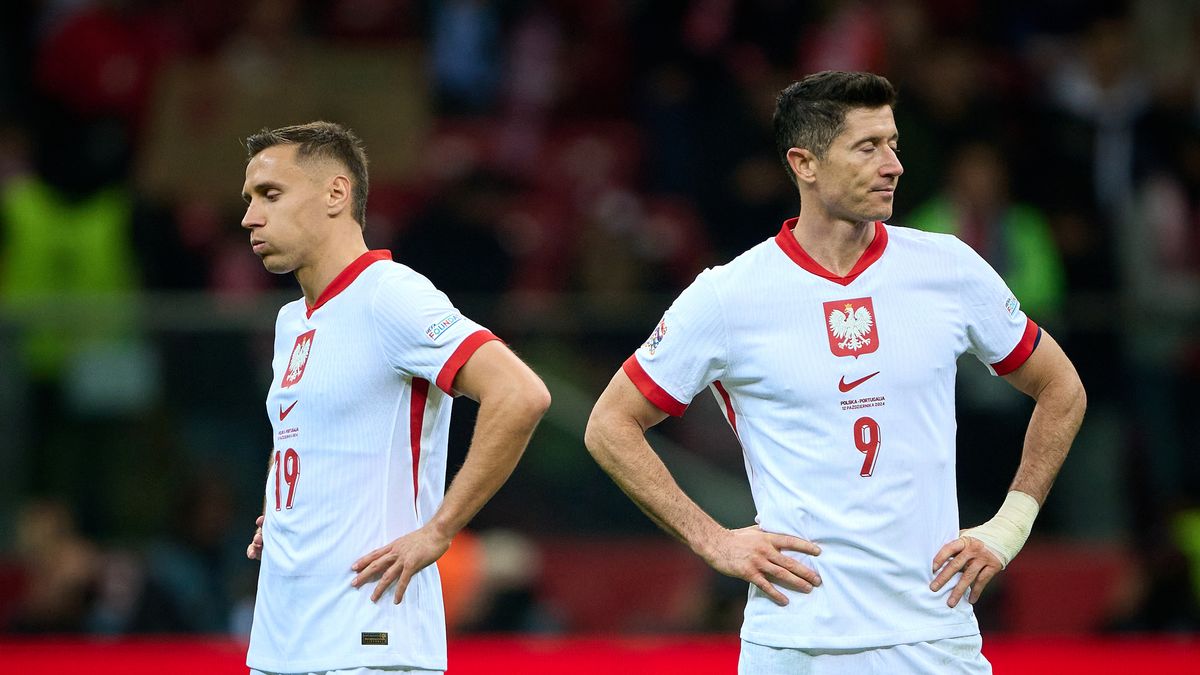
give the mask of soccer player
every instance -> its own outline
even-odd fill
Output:
[[[722,573],[750,581],[739,669],[746,673],[990,673],[971,604],[1022,546],[1083,418],[1084,391],[1072,365],[1055,341],[1024,314],[1000,278],[975,252],[954,237],[885,226],[902,169],[893,114],[895,91],[887,79],[868,73],[823,72],[789,85],[778,98],[774,121],[778,152],[800,196],[800,212],[775,235],[723,266],[704,271],[673,303],[646,343],[622,365],[596,404],[587,427],[586,445],[599,464],[650,517]],[[960,533],[956,500],[954,386],[957,357],[969,351],[1012,385],[1036,399],[1017,474],[995,519]],[[683,493],[645,440],[644,431],[669,415],[682,415],[695,394],[709,387],[743,448],[758,524],[733,531],[718,524]]]
[[[336,123],[316,122],[258,133],[247,139],[248,160],[243,195],[248,205],[243,221],[252,249],[271,273],[294,273],[304,297],[284,306],[277,317],[272,382],[265,405],[275,434],[263,514],[246,554],[262,561],[247,663],[254,673],[310,673],[437,672],[446,670],[446,638],[439,576],[434,562],[447,551],[453,537],[508,478],[551,399],[541,380],[491,333],[461,314],[425,277],[392,260],[388,251],[368,251],[362,235],[368,187],[367,160],[360,140]],[[461,470],[445,491],[446,446],[452,399],[460,393],[480,403],[474,437]]]

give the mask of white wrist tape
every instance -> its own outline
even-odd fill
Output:
[[[1039,511],[1038,502],[1031,496],[1019,491],[1009,491],[1000,509],[992,519],[981,525],[963,531],[960,536],[971,537],[980,541],[1000,559],[1003,567],[1007,566],[1022,548],[1030,533],[1034,521]]]

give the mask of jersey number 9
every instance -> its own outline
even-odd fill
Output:
[[[880,428],[877,422],[870,417],[861,417],[854,424],[854,439],[857,449],[866,455],[859,476],[868,477],[872,475],[881,441]]]

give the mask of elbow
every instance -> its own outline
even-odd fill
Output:
[[[1087,406],[1087,396],[1086,391],[1077,373],[1072,369],[1068,376],[1061,378],[1053,389],[1054,393],[1051,405],[1065,421],[1077,427],[1082,422]]]
[[[604,427],[598,408],[594,408],[590,415],[585,428],[584,437],[584,444],[590,455],[599,461],[604,447],[602,430]]]
[[[487,409],[514,423],[532,428],[537,425],[551,405],[551,396],[543,381],[530,371],[526,376],[507,379],[481,392],[478,400],[481,410]]]
[[[591,457],[603,468],[607,470],[615,461],[623,444],[617,440],[625,430],[621,426],[622,418],[610,410],[606,410],[602,404],[597,404],[589,417],[584,433],[584,444]]]
[[[537,423],[546,414],[552,402],[552,397],[543,381],[534,374],[526,384],[521,388],[518,396],[514,397],[514,412]]]
[[[1082,422],[1087,406],[1087,396],[1086,391],[1080,379],[1076,375],[1074,383],[1072,399],[1074,403],[1074,407],[1078,420]]]
[[[548,389],[539,377],[536,382],[536,386],[532,387],[530,391],[527,395],[527,405],[531,413],[536,416],[539,420],[547,413],[552,403],[552,397]]]
[[[596,422],[596,412],[594,409],[588,418],[588,425],[583,430],[583,447],[588,449],[588,454],[595,456],[597,450],[600,446],[600,442],[599,438],[600,430],[599,426]]]

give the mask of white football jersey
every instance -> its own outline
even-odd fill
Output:
[[[414,575],[400,605],[394,604],[390,590],[375,604],[370,598],[375,582],[353,589],[351,565],[360,557],[425,524],[441,503],[444,493],[447,439],[455,374],[479,346],[496,337],[459,313],[425,277],[392,260],[388,251],[371,251],[358,258],[331,283],[312,308],[301,299],[283,306],[277,318],[272,382],[266,404],[273,429],[275,462],[267,478],[263,552],[247,664],[254,669],[276,672],[308,672],[366,666],[397,666],[433,670],[446,669],[446,630],[438,570],[434,564]]]
[[[875,225],[875,238],[848,276],[837,277],[814,262],[793,238],[794,218],[774,238],[757,245],[728,264],[704,271],[673,303],[649,339],[623,366],[639,390],[662,411],[680,416],[697,392],[710,387],[743,449],[759,524],[765,531],[795,535],[821,546],[820,556],[787,553],[819,572],[823,583],[809,595],[782,589],[791,603],[781,608],[751,585],[741,638],[761,645],[817,649],[865,648],[977,634],[978,626],[969,602],[945,606],[952,584],[937,593],[930,591],[932,560],[941,546],[959,536],[955,478],[955,359],[968,350],[1000,375],[1013,371],[1030,356],[1041,334],[1000,278],[973,250],[952,236]]]

